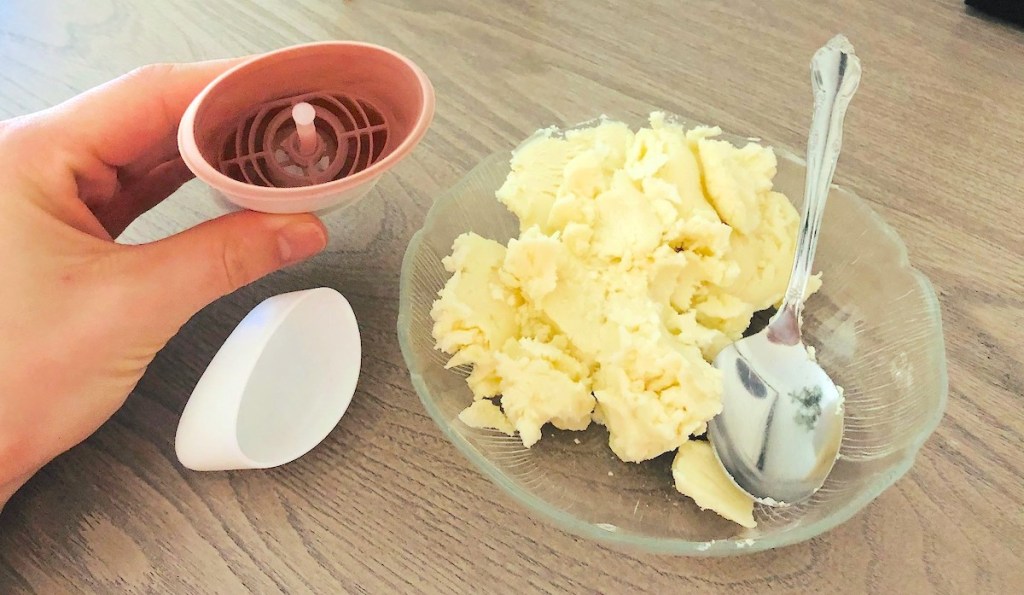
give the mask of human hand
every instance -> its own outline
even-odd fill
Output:
[[[275,270],[318,253],[326,244],[326,230],[314,215],[273,215],[251,212],[233,213],[157,242],[132,247],[112,241],[133,221],[193,177],[178,155],[175,136],[178,122],[189,102],[210,81],[237,61],[227,61],[145,67],[48,110],[0,123],[0,305],[0,506],[43,465],[89,436],[121,406],[157,352],[194,313],[212,301]]]

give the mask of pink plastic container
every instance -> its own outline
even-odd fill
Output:
[[[323,42],[290,47],[264,54],[236,66],[211,82],[192,102],[181,120],[177,140],[182,158],[195,175],[241,208],[272,213],[315,212],[356,202],[373,187],[381,175],[405,157],[420,142],[433,117],[435,102],[433,89],[426,75],[411,61],[390,49],[358,42]]]

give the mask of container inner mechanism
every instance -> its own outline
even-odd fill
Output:
[[[382,111],[366,100],[337,93],[307,93],[263,104],[246,115],[224,141],[217,166],[220,172],[238,181],[264,187],[300,187],[326,183],[353,175],[369,167],[383,155],[390,139],[389,124]],[[314,116],[310,124],[310,107]]]

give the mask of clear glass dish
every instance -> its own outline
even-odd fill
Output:
[[[812,499],[788,508],[756,507],[757,528],[748,530],[701,509],[674,488],[670,468],[673,452],[642,464],[621,463],[608,448],[606,429],[594,423],[586,432],[560,431],[546,425],[543,440],[526,450],[517,437],[466,427],[457,416],[473,400],[462,369],[445,370],[446,355],[434,349],[430,308],[448,276],[441,263],[458,235],[469,230],[504,243],[518,233],[517,220],[493,196],[508,174],[508,151],[488,156],[433,204],[422,229],[412,238],[403,261],[398,329],[401,348],[415,388],[430,415],[456,447],[499,487],[537,516],[575,534],[625,548],[661,553],[701,556],[740,554],[788,545],[814,537],[849,519],[909,470],[921,445],[935,429],[945,410],[948,385],[939,303],[929,280],[909,264],[905,247],[896,233],[857,194],[833,185],[814,266],[823,273],[823,288],[807,302],[804,323],[805,341],[816,348],[818,361],[846,391],[846,428],[839,461],[822,489]],[[801,205],[805,168],[802,160],[774,144],[779,163],[774,187]],[[721,137],[741,146],[747,138],[726,134]],[[626,120],[636,129],[640,122]]]

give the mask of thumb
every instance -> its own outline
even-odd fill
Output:
[[[274,215],[244,211],[220,217],[160,241],[133,247],[131,257],[140,284],[136,289],[144,295],[139,296],[161,319],[159,323],[169,323],[175,331],[199,310],[216,299],[283,267],[313,256],[326,246],[327,234],[321,222],[314,215]]]

